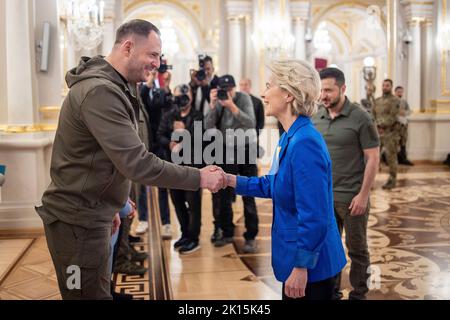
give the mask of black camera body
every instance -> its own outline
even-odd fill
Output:
[[[153,94],[152,103],[155,106],[161,108],[167,108],[171,106],[172,100],[172,96],[163,89],[159,88],[154,88],[152,94]]]
[[[188,95],[189,91],[189,87],[185,84],[180,87],[181,93],[181,95],[177,96],[175,96],[173,101],[176,106],[180,108],[185,107],[190,101],[190,99]]]
[[[163,59],[163,56],[165,55],[161,55],[160,62],[160,66],[158,70],[159,73],[164,73],[168,71],[166,70],[170,70],[174,67],[172,65],[168,65],[166,59]]]
[[[222,87],[218,86],[217,97],[220,100],[227,100],[229,99],[228,92],[228,87]]]
[[[198,55],[199,69],[196,74],[196,77],[198,81],[202,81],[206,79],[205,62],[205,57],[207,57],[203,54],[199,54],[201,55]]]

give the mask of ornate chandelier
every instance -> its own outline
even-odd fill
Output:
[[[97,47],[103,41],[103,32],[104,8],[105,4],[103,0],[62,0],[63,18],[65,18],[68,33],[74,49],[78,51],[82,49],[91,50]]]

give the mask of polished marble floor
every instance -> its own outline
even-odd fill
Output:
[[[368,299],[450,299],[450,168],[436,165],[418,165],[413,167],[400,167],[398,187],[390,191],[381,190],[381,186],[388,177],[383,171],[377,175],[375,186],[371,196],[371,210],[368,235],[372,266],[372,287]],[[201,249],[189,255],[181,256],[171,248],[177,233],[176,217],[172,212],[174,238],[170,241],[164,241],[162,255],[166,257],[171,298],[179,299],[280,299],[281,285],[274,279],[270,264],[270,230],[272,218],[272,206],[270,200],[264,199],[257,200],[260,223],[260,232],[258,236],[259,251],[255,254],[242,253],[244,224],[241,199],[238,197],[234,205],[236,229],[235,243],[221,248],[214,248],[209,240],[212,230],[211,198],[209,192],[204,192],[201,243]],[[26,238],[0,234],[0,299],[60,299],[53,268],[43,235]],[[152,299],[159,297],[155,286],[154,259],[144,262],[151,272],[141,277],[129,277],[118,275],[118,291],[133,293],[139,299]],[[343,287],[344,297],[349,293],[348,265],[343,274]],[[140,250],[152,250],[145,240],[136,246]]]

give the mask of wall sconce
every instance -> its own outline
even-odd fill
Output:
[[[409,45],[413,40],[413,39],[408,29],[406,29],[403,34],[402,40],[405,44]]]

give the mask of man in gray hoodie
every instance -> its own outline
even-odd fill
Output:
[[[143,20],[132,20],[122,25],[117,31],[115,44],[110,54],[105,58],[99,56],[92,58],[83,57],[78,66],[67,73],[66,80],[70,90],[62,105],[59,122],[54,141],[50,173],[52,182],[42,197],[42,206],[35,208],[43,221],[49,250],[54,264],[62,299],[111,299],[110,288],[111,275],[108,266],[111,232],[118,228],[121,220],[116,213],[125,205],[130,191],[131,181],[146,185],[189,190],[207,188],[214,192],[226,186],[226,177],[221,169],[211,166],[200,169],[177,165],[163,161],[148,151],[138,135],[139,104],[135,83],[144,81],[152,70],[159,68],[161,52],[160,31],[152,24]]]

